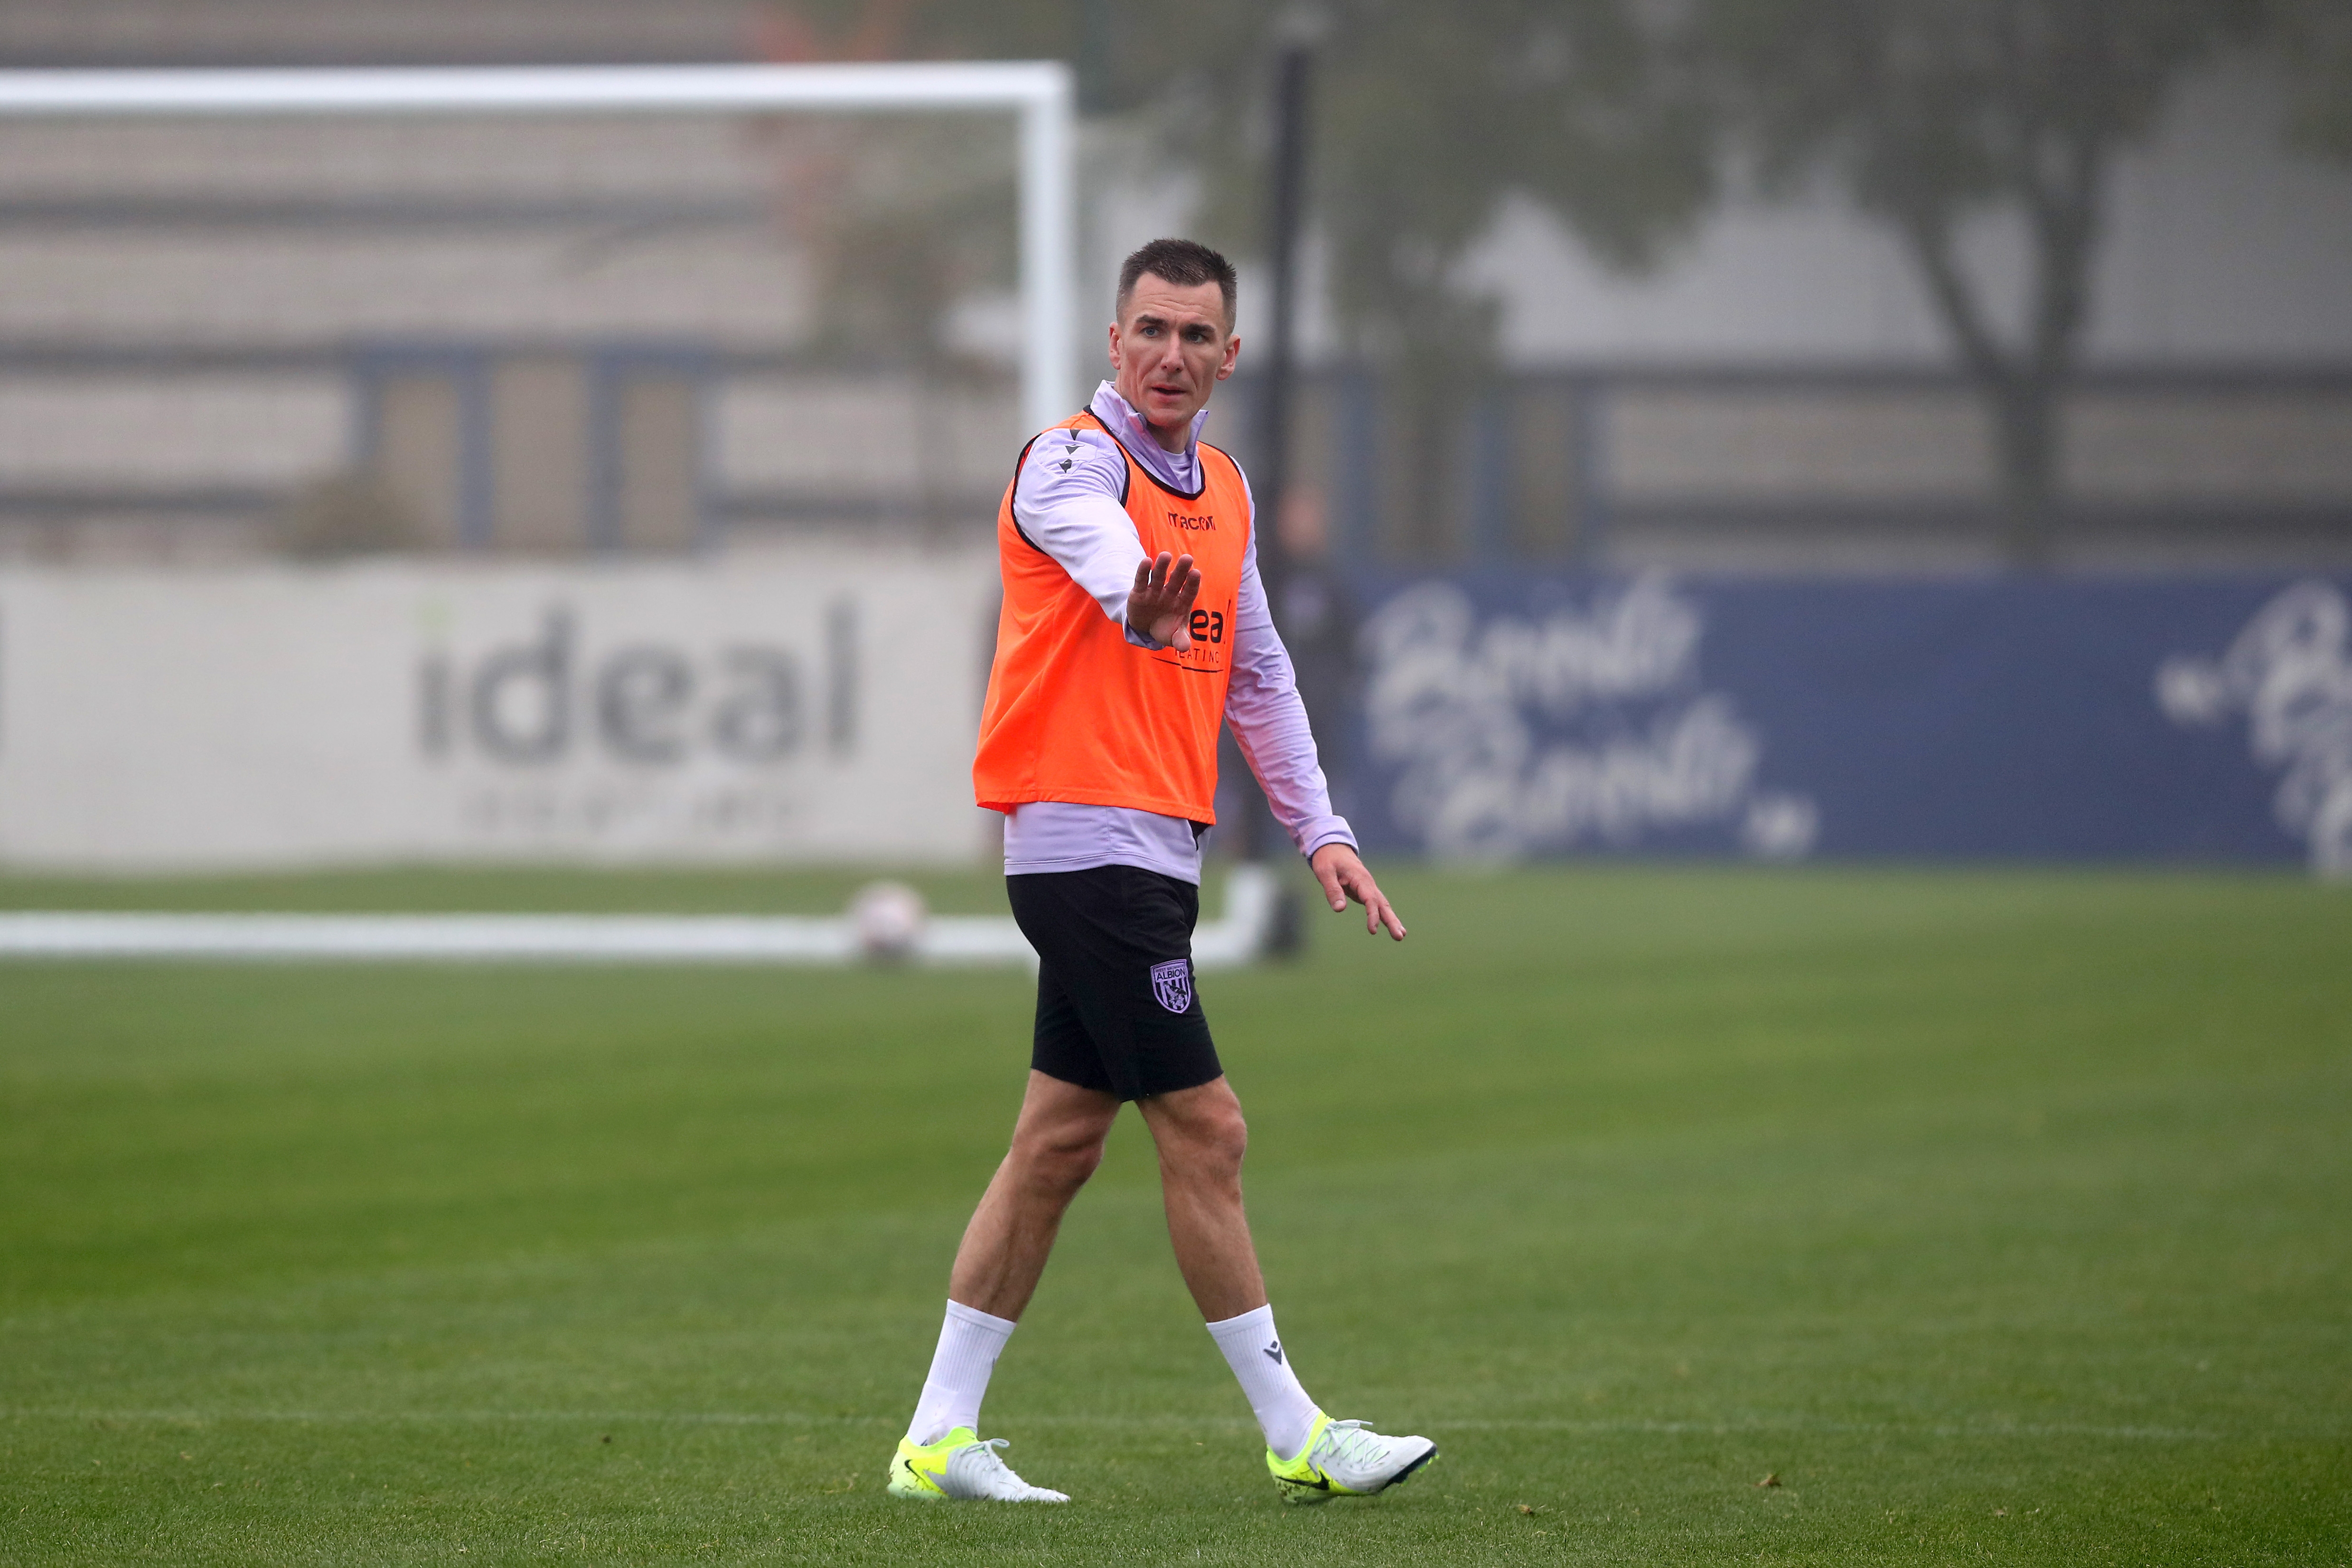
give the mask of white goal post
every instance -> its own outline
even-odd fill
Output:
[[[0,119],[155,116],[288,117],[417,114],[696,113],[794,110],[844,112],[1013,110],[1019,115],[1019,288],[1023,310],[1022,407],[1025,432],[1043,428],[1074,411],[1074,274],[1076,236],[1072,75],[1062,61],[505,68],[84,70],[0,71]]]
[[[77,70],[0,71],[0,120],[85,120],[173,116],[289,119],[369,115],[620,113],[1014,111],[1019,117],[1019,287],[1023,317],[1021,409],[1028,431],[1045,427],[1076,408],[1074,305],[1076,233],[1072,72],[1063,62],[1024,62],[544,68]],[[858,935],[847,918],[170,915],[27,911],[0,915],[0,958],[467,959],[593,962],[840,963],[856,957]],[[1225,917],[1202,927],[1194,942],[1202,967],[1247,963],[1263,952],[1273,918],[1274,878],[1264,867],[1242,866],[1229,879]],[[946,917],[929,921],[913,946],[916,962],[948,964],[1035,962],[1012,921]]]

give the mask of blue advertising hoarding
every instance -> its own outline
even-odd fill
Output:
[[[1610,578],[1491,572],[1367,582],[1349,808],[1368,847],[1483,860],[1608,850],[1813,857],[2304,860],[2326,873],[2352,874],[2352,584],[2320,578],[2051,578],[1937,581]]]

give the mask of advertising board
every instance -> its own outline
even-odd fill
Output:
[[[1944,581],[1603,578],[1493,572],[1369,583],[1351,810],[1367,847],[1487,861],[1591,851],[1899,858],[2303,860],[2322,874],[2352,875],[2352,597],[2336,580],[2285,577],[1993,578]]]
[[[995,594],[994,560],[985,553],[832,550],[812,545],[745,563],[370,564],[145,573],[16,570],[0,573],[0,860],[21,867],[157,868],[467,859],[970,861],[982,850],[968,773]]]

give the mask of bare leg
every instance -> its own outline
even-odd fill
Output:
[[[1067,1206],[1100,1162],[1106,1139],[1121,1104],[1115,1096],[1068,1083],[1033,1070],[1007,1155],[1001,1163],[965,1232],[951,1271],[950,1295],[953,1300],[997,1317],[1017,1321],[1036,1288]]]
[[[1247,1132],[1237,1097],[1222,1076],[1208,1084],[1137,1101],[1159,1150],[1168,1226],[1179,1268],[1204,1319],[1213,1323],[1254,1311],[1268,1300],[1244,1209],[1240,1175]]]

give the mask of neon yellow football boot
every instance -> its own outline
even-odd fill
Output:
[[[1008,1445],[1005,1439],[979,1440],[971,1427],[956,1427],[930,1445],[919,1446],[903,1437],[888,1469],[887,1490],[892,1496],[929,1500],[971,1500],[1060,1503],[1070,1500],[1066,1494],[1029,1485],[1003,1463],[997,1451]]]
[[[1266,1464],[1285,1503],[1318,1504],[1334,1497],[1370,1495],[1403,1481],[1436,1457],[1435,1443],[1423,1436],[1389,1436],[1371,1432],[1361,1420],[1334,1421],[1318,1409],[1305,1446],[1297,1457],[1286,1461],[1268,1449]]]

